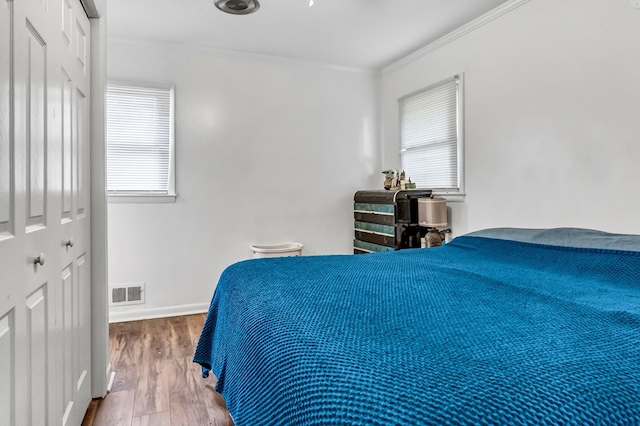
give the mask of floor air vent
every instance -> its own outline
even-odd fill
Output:
[[[145,303],[144,299],[145,283],[137,283],[133,284],[128,284],[110,288],[110,305],[126,305],[143,304]]]

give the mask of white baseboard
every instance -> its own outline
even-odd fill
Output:
[[[149,319],[188,315],[208,312],[209,306],[208,302],[201,304],[195,304],[156,308],[116,310],[111,307],[109,314],[109,323],[113,323]]]

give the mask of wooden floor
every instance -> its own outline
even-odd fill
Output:
[[[192,362],[194,349],[205,319],[206,314],[109,324],[111,366],[116,375],[111,392],[102,400],[92,401],[82,426],[203,426],[207,425],[226,426],[233,425],[221,395],[214,391],[215,378],[202,379],[200,366]]]

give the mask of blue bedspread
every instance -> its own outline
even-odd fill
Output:
[[[211,368],[237,426],[344,424],[368,425],[477,424],[640,424],[640,252],[559,247],[468,236],[463,236],[440,248],[359,255],[275,258],[245,261],[227,268],[219,281],[195,355],[205,373]]]

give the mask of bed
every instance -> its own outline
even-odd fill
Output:
[[[640,424],[640,236],[618,235],[580,229],[531,230],[502,228],[461,235],[443,247],[368,254],[255,259],[234,264],[224,271],[216,288],[193,360],[202,366],[204,378],[212,371],[236,425],[317,425],[574,424]]]

